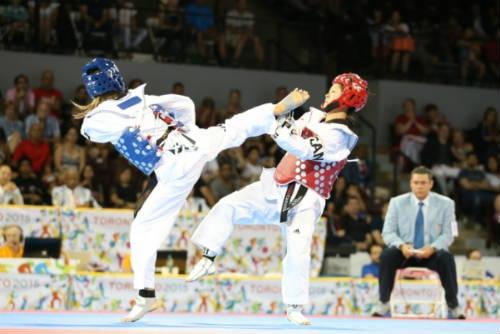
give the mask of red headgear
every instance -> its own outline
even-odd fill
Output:
[[[342,85],[342,95],[336,100],[331,102],[330,105],[335,104],[339,107],[345,106],[346,107],[353,108],[356,112],[362,109],[365,105],[367,101],[368,95],[367,89],[368,85],[367,81],[363,80],[360,76],[354,73],[344,73],[337,76],[333,79],[332,84],[336,83]],[[328,107],[324,109],[332,109]]]

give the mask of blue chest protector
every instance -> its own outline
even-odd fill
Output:
[[[141,136],[138,128],[128,127],[123,133],[116,144],[114,145],[118,152],[123,155],[126,159],[143,173],[150,176],[161,157],[161,153],[157,147]]]

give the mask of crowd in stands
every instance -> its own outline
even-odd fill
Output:
[[[280,69],[285,55],[299,64],[305,61],[308,71],[324,73],[333,67],[341,71],[355,70],[381,77],[401,78],[469,84],[497,86],[500,81],[500,17],[494,2],[480,1],[404,1],[386,0],[374,1],[312,0],[274,1],[216,0],[160,0],[147,3],[127,0],[90,0],[68,1],[48,0],[42,1],[2,0],[0,4],[0,45],[12,50],[31,50],[60,53],[103,54],[115,58],[130,58],[135,53],[151,53],[157,61],[198,63]],[[278,47],[272,50],[271,41],[279,41]],[[288,36],[296,35],[295,42]]]
[[[417,113],[415,102],[411,97],[402,102],[402,111],[393,122],[393,150],[395,162],[401,171],[407,171],[417,165],[424,165],[433,171],[436,191],[455,199],[459,217],[472,224],[478,224],[488,227],[490,238],[498,238],[498,207],[500,203],[500,170],[499,166],[500,152],[500,131],[498,121],[498,111],[493,107],[489,107],[484,110],[482,118],[475,127],[468,129],[453,128],[451,124],[440,111],[438,105],[430,104],[424,106],[422,114]]]

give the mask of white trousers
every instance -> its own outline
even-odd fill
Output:
[[[311,243],[315,225],[324,209],[325,200],[314,191],[308,190],[302,201],[288,213],[288,223],[279,223],[281,207],[286,190],[286,186],[280,186],[275,183],[272,177],[274,169],[263,171],[261,180],[251,184],[223,198],[214,206],[195,231],[191,240],[200,247],[205,247],[219,254],[233,230],[233,224],[275,224],[283,226],[283,233],[286,244],[286,253],[283,259],[282,294],[284,303],[304,305],[309,303],[309,280]],[[300,188],[296,184],[295,191]]]
[[[436,180],[438,183],[444,195],[449,195],[450,191],[447,180],[448,178],[457,179],[460,169],[456,167],[440,164],[442,165],[435,165],[432,167],[432,171]]]
[[[275,121],[272,104],[264,104],[237,115],[226,121],[224,126],[217,126],[206,129],[198,129],[189,133],[192,138],[200,143],[200,150],[193,152],[187,152],[168,157],[170,165],[165,164],[154,170],[159,181],[141,207],[132,223],[130,232],[131,248],[131,263],[134,274],[134,289],[155,288],[155,265],[157,252],[168,235],[180,210],[183,206],[187,197],[200,175],[205,163],[211,160],[222,150],[240,145],[249,137],[256,136],[271,132],[275,125]],[[182,176],[172,180],[172,165],[178,166],[184,166]],[[179,159],[176,163],[175,159]]]

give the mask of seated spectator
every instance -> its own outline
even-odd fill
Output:
[[[7,225],[2,228],[2,231],[4,243],[0,248],[0,258],[21,258],[23,255],[23,232],[22,228],[18,225]]]
[[[23,74],[20,74],[15,77],[14,82],[14,87],[9,88],[6,93],[6,102],[10,102],[13,103],[16,112],[19,117],[23,119],[28,115],[32,113],[35,107],[35,95],[33,91],[29,86],[29,80],[27,76]]]
[[[496,33],[493,36],[493,38],[485,42],[483,46],[482,53],[484,56],[487,65],[493,77],[496,81],[494,82],[500,82],[500,51],[498,47],[500,43],[500,26],[496,29]]]
[[[61,113],[63,101],[63,95],[61,91],[54,87],[55,76],[52,70],[44,70],[42,73],[40,86],[34,90],[36,104],[39,104],[41,102],[46,102],[48,105],[50,114],[58,119],[62,118],[62,113]]]
[[[86,157],[87,164],[91,165],[95,173],[95,179],[97,183],[102,185],[104,192],[104,199],[109,198],[109,192],[112,186],[112,183],[114,179],[112,171],[113,169],[112,162],[110,156],[111,151],[108,144],[98,144],[92,143],[87,148],[87,159]]]
[[[52,190],[52,205],[62,207],[74,209],[79,208],[100,207],[99,205],[93,197],[90,190],[79,185],[79,172],[75,169],[67,169],[64,173],[64,184],[60,186],[56,187]]]
[[[454,167],[453,164],[453,157],[451,149],[450,136],[450,131],[449,126],[445,123],[441,123],[438,128],[436,134],[428,137],[427,141],[421,151],[421,161],[424,166],[431,168],[439,187],[441,193],[448,196],[450,192],[450,186],[447,184],[449,179],[455,180],[460,172],[460,168]]]
[[[222,162],[219,166],[219,173],[217,177],[211,182],[210,187],[213,194],[217,202],[223,197],[239,189],[239,183],[237,177],[235,177],[232,164],[226,162]]]
[[[246,151],[246,163],[241,174],[241,178],[242,177],[246,183],[250,183],[259,180],[263,168],[259,161],[261,156],[259,148],[256,146],[251,146]]]
[[[115,51],[113,40],[113,25],[111,13],[110,2],[106,1],[106,2],[99,0],[86,0],[81,6],[80,4],[81,12],[83,17],[81,18],[84,22],[85,28],[82,32],[84,36],[84,50],[100,50],[112,55]]]
[[[11,181],[12,173],[11,168],[7,165],[0,165],[0,204],[17,205],[22,205],[24,204],[22,195],[15,183]]]
[[[238,0],[235,8],[229,11],[226,16],[225,29],[226,27],[226,39],[229,45],[235,49],[233,60],[234,64],[238,64],[242,52],[247,42],[251,42],[253,45],[256,57],[260,65],[262,65],[264,60],[264,54],[260,38],[255,34],[254,27],[254,14],[248,9],[246,0]]]
[[[238,176],[240,175],[246,163],[246,160],[244,156],[242,147],[237,147],[226,150],[219,154],[217,158],[218,165],[220,166],[224,163],[227,163],[231,165],[233,175]]]
[[[202,101],[201,105],[196,111],[196,124],[201,128],[207,128],[213,126],[217,124],[216,114],[215,103],[214,99],[210,97],[205,97]]]
[[[445,292],[449,318],[460,319],[466,318],[460,313],[458,301],[458,287],[455,261],[453,256],[447,249],[453,240],[452,229],[452,224],[455,219],[454,203],[451,199],[431,192],[433,184],[431,171],[424,167],[417,167],[411,172],[410,181],[411,192],[392,198],[390,202],[383,230],[383,237],[388,247],[383,252],[380,259],[379,292],[379,303],[373,312],[373,316],[386,316],[390,310],[389,303],[395,280],[396,271],[401,268],[412,267],[425,267],[437,272]]]
[[[489,191],[498,193],[499,191],[500,193],[500,168],[498,160],[496,156],[491,156],[487,159],[486,170],[486,179],[489,185]]]
[[[93,197],[97,200],[98,203],[105,203],[104,198],[104,192],[102,184],[101,184],[96,181],[95,174],[94,170],[92,166],[87,164],[83,169],[81,173],[81,180],[80,184],[82,187],[90,189]]]
[[[346,178],[346,182],[352,184],[357,184],[366,191],[371,187],[372,183],[372,172],[373,174],[371,163],[368,159],[368,153],[367,146],[362,144],[358,144],[352,154],[352,156],[359,160],[355,163],[348,163],[342,171],[342,175]]]
[[[71,101],[79,105],[87,105],[90,101],[90,99],[84,85],[80,85],[75,89],[75,93],[74,96]]]
[[[380,255],[381,255],[383,248],[379,245],[371,245],[369,249],[369,253],[371,261],[371,263],[367,264],[362,267],[362,271],[361,276],[363,278],[378,278],[379,276]]]
[[[31,205],[38,205],[49,204],[51,203],[50,198],[47,191],[47,187],[42,183],[40,179],[37,175],[33,173],[30,161],[26,158],[22,158],[19,163],[18,171],[18,175],[14,181],[19,189],[21,193],[24,200],[24,204]]]
[[[179,58],[181,52],[183,33],[182,27],[183,19],[183,13],[178,0],[168,0],[168,3],[156,13],[156,15],[147,19],[146,23],[149,37],[153,46],[155,58],[160,61],[183,60]]]
[[[341,175],[336,181],[333,188],[329,202],[331,202],[334,206],[334,210],[335,214],[340,215],[345,204],[347,200],[346,193],[347,183],[345,178]]]
[[[44,1],[40,1],[39,7],[38,9],[34,1],[29,1],[28,3],[30,12],[36,15],[36,10],[38,10],[39,26],[38,32],[39,38],[38,38],[41,50],[46,50],[46,48],[55,46],[57,42],[57,33],[55,24],[57,20],[59,13],[59,5],[60,5],[58,1],[50,1],[46,0]]]
[[[33,124],[38,123],[43,124],[44,131],[43,138],[49,141],[49,142],[56,143],[60,140],[60,133],[59,122],[54,116],[50,115],[50,106],[47,102],[41,101],[36,105],[36,113],[27,117],[25,121],[25,128],[27,133]]]
[[[23,122],[19,120],[13,102],[8,102],[5,106],[4,112],[4,116],[0,117],[0,127],[5,135],[9,146],[9,149],[12,153],[24,137],[24,127]]]
[[[0,164],[9,164],[11,155],[9,147],[7,140],[7,138],[2,128],[0,128]]]
[[[391,36],[390,49],[392,53],[391,60],[391,65],[390,69],[392,73],[396,73],[399,67],[403,75],[407,75],[410,61],[410,57],[415,51],[415,39],[410,34],[410,30],[408,24],[401,21],[400,11],[396,10],[392,13],[391,19],[384,29]]]
[[[22,141],[16,148],[13,154],[12,160],[16,164],[24,157],[28,158],[32,165],[33,171],[37,174],[41,173],[44,167],[50,160],[50,148],[48,142],[42,138],[44,129],[42,123],[34,123],[29,129],[28,134],[28,138]]]
[[[130,168],[127,168],[119,173],[118,182],[113,188],[111,192],[110,201],[113,207],[120,208],[128,208],[133,209],[135,208],[138,196],[138,190],[131,182],[132,176],[132,172]]]
[[[373,11],[371,16],[367,18],[367,22],[369,29],[371,44],[371,55],[373,59],[377,61],[377,64],[381,65],[380,61],[384,59],[388,55],[389,51],[387,38],[385,38],[384,31],[383,13],[381,9],[375,8]],[[376,67],[379,68],[383,66]]]
[[[481,44],[475,32],[470,28],[466,28],[461,39],[457,43],[459,50],[460,72],[460,76],[463,84],[466,84],[469,78],[471,68],[474,71],[475,83],[478,84],[482,81],[486,71],[486,67],[484,63],[481,59],[482,58],[481,51]]]
[[[78,128],[72,127],[67,130],[67,131],[61,144],[57,146],[54,155],[54,165],[57,172],[61,172],[69,168],[76,168],[80,173],[85,165],[85,150],[81,147],[77,145],[77,141],[79,134]]]
[[[209,185],[209,182],[208,184],[202,176],[197,182],[193,188],[193,197],[201,199],[203,199],[208,207],[212,207],[216,204],[217,200],[212,191]]]
[[[498,123],[497,110],[493,107],[488,107],[484,113],[482,120],[479,124],[475,130],[475,142],[476,152],[480,161],[485,164],[486,158],[491,155],[496,155],[500,153],[499,147],[500,143],[500,129]]]
[[[395,131],[400,140],[399,147],[400,145],[400,150],[406,158],[410,160],[411,163],[416,164],[420,163],[420,152],[426,141],[425,137],[429,131],[429,129],[423,117],[416,115],[415,109],[416,105],[415,100],[411,98],[407,98],[403,103],[403,112],[396,117],[395,122]],[[400,167],[403,167],[404,161],[399,160]]]
[[[465,137],[463,131],[455,129],[453,131],[451,148],[451,152],[453,156],[453,163],[456,167],[460,168],[464,168],[466,166],[466,162],[468,154],[474,152],[474,146],[470,143],[465,141]]]
[[[358,199],[358,202],[360,206],[360,208],[362,212],[366,212],[367,210],[367,196],[365,192],[361,189],[359,185],[355,184],[349,184],[346,186],[345,193],[345,197],[347,198],[352,197]]]
[[[134,2],[125,0],[118,0],[116,4],[117,8],[114,10],[110,10],[110,16],[114,18],[116,22],[115,29],[118,37],[115,42],[119,41],[123,44],[123,48],[126,52],[130,52],[133,50],[138,50],[142,42],[147,37],[147,31],[143,27],[139,26],[138,19],[138,11],[135,7]]]
[[[348,197],[347,201],[344,208],[344,213],[340,218],[337,230],[337,235],[345,238],[351,241],[355,246],[357,250],[367,250],[372,242],[371,231],[368,223],[366,214],[362,211],[359,199],[355,197]]]
[[[49,192],[51,191],[53,187],[57,185],[57,177],[50,163],[45,166],[41,176],[42,182],[46,188]]]
[[[482,280],[486,278],[494,278],[493,274],[485,268],[484,264],[481,260],[482,256],[480,250],[476,249],[472,249],[467,252],[466,256],[466,260],[464,262],[462,266],[462,271],[461,278],[464,280]]]
[[[218,46],[218,51],[221,62],[226,59],[226,53],[225,44],[215,28],[215,20],[213,8],[207,4],[207,0],[194,0],[185,7],[185,20],[187,25],[195,36],[199,53],[204,60],[208,60],[209,56],[209,50],[208,46],[209,44]]]
[[[181,82],[175,82],[172,86],[171,93],[174,94],[181,95],[185,95],[185,87],[183,83]]]
[[[463,212],[467,218],[474,219],[476,223],[481,221],[482,215],[481,211],[487,199],[486,192],[489,186],[487,182],[485,173],[480,166],[476,154],[470,153],[467,157],[466,167],[461,170],[458,176],[460,191],[460,202]]]
[[[73,112],[76,112],[77,109],[74,104],[81,105],[86,105],[90,103],[90,99],[84,85],[80,85],[75,89],[74,94],[69,103],[66,103],[63,107],[63,112],[61,120],[61,132],[66,132],[68,128],[72,126],[73,122],[80,121],[73,118]]]
[[[241,91],[238,89],[231,89],[228,96],[228,100],[225,106],[220,109],[217,114],[217,123],[221,123],[230,118],[236,114],[242,111],[241,98]]]
[[[1,21],[6,23],[6,31],[5,42],[8,46],[12,44],[24,45],[28,45],[30,25],[29,22],[29,14],[27,9],[25,5],[21,4],[21,0],[11,0],[9,5],[4,8],[1,14]]]
[[[493,211],[487,218],[486,223],[488,236],[487,237],[487,246],[490,247],[494,244],[500,245],[500,194],[496,194],[493,206]]]
[[[388,208],[388,206],[389,202],[385,201],[382,205],[380,210],[380,214],[374,214],[371,222],[370,225],[372,232],[371,232],[374,244],[377,244],[381,246],[384,246],[385,244],[382,237],[382,233],[385,220]]]
[[[427,104],[424,108],[424,117],[429,129],[430,133],[428,134],[437,134],[439,127],[442,123],[447,123],[446,120],[445,116],[440,113],[438,107],[434,104]]]

